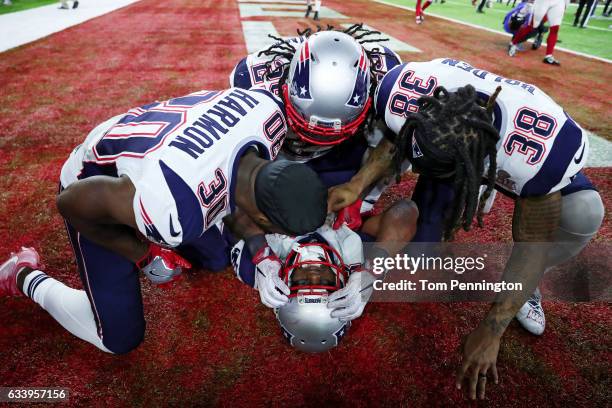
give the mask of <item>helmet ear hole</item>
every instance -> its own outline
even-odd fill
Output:
[[[326,344],[327,340],[326,339],[322,339],[321,342],[322,344]]]
[[[301,339],[300,342],[301,344],[305,344],[305,340],[303,339]]]

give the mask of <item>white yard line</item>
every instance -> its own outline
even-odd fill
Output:
[[[511,35],[502,31],[496,30],[470,23],[440,15],[433,13],[428,12],[427,15],[453,22],[459,24],[482,30],[494,33],[503,35],[507,37],[511,37]],[[557,46],[554,50],[558,50],[572,54],[581,56],[587,58],[596,60],[608,63],[612,63],[612,60],[600,57],[595,56],[588,54],[567,49],[562,47]],[[402,9],[412,11],[414,11],[414,8],[406,6],[396,4],[383,0],[372,0],[375,2]]]
[[[0,15],[0,52],[32,42],[68,28],[134,3],[140,0],[81,0],[77,9],[62,10],[58,9],[59,3],[22,11]]]

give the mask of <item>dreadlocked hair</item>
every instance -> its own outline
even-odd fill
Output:
[[[454,188],[455,196],[453,205],[446,217],[444,235],[445,241],[451,241],[459,228],[469,231],[476,214],[479,227],[483,226],[482,216],[484,205],[494,188],[497,164],[496,159],[496,145],[500,137],[498,131],[492,124],[492,114],[496,98],[501,90],[499,86],[484,105],[473,87],[468,85],[450,93],[444,87],[438,87],[432,96],[424,96],[419,99],[420,112],[409,114],[405,122],[395,140],[396,150],[393,160],[393,166],[399,179],[401,164],[407,154],[416,168],[423,173],[435,177],[445,177],[454,176]],[[479,200],[479,190],[487,158],[489,163],[486,179],[486,189]],[[421,152],[417,157],[412,157],[412,152],[416,147]]]
[[[270,60],[266,64],[266,71],[264,75],[265,79],[275,78],[280,75],[279,84],[281,88],[285,83],[289,72],[288,68],[296,50],[295,44],[291,40],[285,39],[270,34],[267,36],[273,39],[275,43],[266,49],[259,52],[257,56],[271,56]],[[313,34],[322,31],[338,31],[349,35],[362,45],[369,43],[376,43],[389,41],[388,38],[380,37],[381,32],[365,28],[361,22],[350,26],[343,30],[339,30],[329,24],[325,29],[318,25],[316,30],[309,28],[297,31],[298,37],[308,38]],[[377,63],[374,57],[381,58],[388,53],[383,49],[376,47],[370,50],[363,48],[370,63],[370,85],[369,96],[373,97],[378,83],[378,78],[383,76],[385,73]],[[375,110],[371,108],[365,120],[365,127],[371,132],[375,122]]]

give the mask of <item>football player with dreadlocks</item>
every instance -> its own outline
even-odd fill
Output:
[[[256,89],[269,92],[280,96],[285,107],[289,129],[279,157],[305,163],[316,171],[328,187],[338,186],[353,177],[368,158],[371,150],[382,139],[381,124],[374,122],[371,101],[377,83],[387,71],[401,63],[400,57],[390,49],[379,44],[387,39],[377,37],[378,32],[365,29],[361,24],[356,24],[343,31],[335,31],[332,26],[323,31],[298,31],[299,36],[285,40],[274,37],[278,42],[264,50],[249,55],[241,60],[230,75],[230,85],[245,89]],[[365,198],[344,211],[338,218],[339,223],[346,219],[352,228],[358,228],[361,224],[361,215],[367,215],[382,192],[381,185],[371,190]]]
[[[588,156],[589,140],[581,128],[561,107],[535,86],[475,68],[465,62],[447,58],[427,62],[403,64],[388,73],[379,85],[375,100],[376,109],[394,135],[392,140],[396,148],[379,155],[379,167],[371,166],[361,169],[361,184],[352,182],[331,192],[331,199],[342,205],[350,204],[363,186],[373,182],[382,174],[382,163],[386,161],[398,173],[403,159],[408,159],[420,177],[412,197],[420,211],[418,238],[430,241],[451,240],[458,229],[470,230],[475,216],[481,226],[484,203],[494,188],[514,198],[513,237],[515,244],[503,276],[504,281],[523,282],[523,292],[512,292],[498,299],[478,327],[466,339],[463,351],[463,362],[457,376],[457,388],[466,377],[470,382],[470,396],[483,398],[488,373],[497,381],[496,361],[501,337],[514,316],[533,334],[542,334],[545,323],[540,294],[536,287],[545,270],[577,255],[597,233],[605,211],[598,192],[582,171]],[[552,243],[544,249],[541,245],[521,245],[517,243]],[[487,185],[479,203],[479,185]],[[534,288],[536,292],[525,302]]]
[[[250,55],[241,60],[230,75],[231,86],[279,95],[285,110],[290,130],[281,148],[280,157],[297,162],[303,162],[316,171],[329,188],[349,181],[364,163],[373,159],[369,153],[382,137],[382,132],[375,128],[373,118],[372,95],[378,80],[390,69],[400,63],[399,57],[391,50],[378,44],[382,39],[377,37],[379,32],[368,30],[358,23],[342,31],[338,31],[329,26],[327,30],[298,32],[298,37],[285,40],[276,37],[277,43],[262,51]],[[336,220],[335,229],[346,222],[353,229],[361,228],[361,232],[368,241],[375,238],[379,241],[389,238],[394,241],[408,242],[414,233],[414,226],[418,213],[415,206],[408,200],[402,200],[381,214],[370,217],[362,224],[362,215],[370,211],[383,189],[377,185],[368,196],[341,211]],[[355,294],[346,289],[342,295],[349,297]],[[390,217],[398,222],[386,222]]]

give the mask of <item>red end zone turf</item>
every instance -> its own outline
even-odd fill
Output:
[[[339,348],[323,355],[299,354],[284,343],[272,312],[260,304],[257,294],[236,280],[230,271],[216,274],[196,270],[166,291],[142,281],[147,327],[145,342],[132,353],[120,357],[107,355],[68,334],[39,307],[24,298],[0,299],[0,386],[58,386],[71,388],[71,405],[105,406],[216,405],[225,406],[337,406],[447,406],[467,402],[463,394],[453,388],[459,339],[475,326],[486,310],[485,304],[370,304],[363,317],[356,321]],[[143,1],[111,14],[0,55],[0,229],[0,259],[22,245],[35,246],[42,254],[49,274],[74,287],[80,287],[71,251],[54,202],[60,167],[69,153],[97,123],[130,107],[204,88],[224,88],[232,65],[246,53],[236,2],[232,1]],[[499,362],[501,385],[488,387],[487,398],[493,406],[605,406],[610,402],[611,334],[612,315],[608,304],[545,303],[548,329],[542,338],[531,337],[512,323],[503,341]],[[600,96],[587,97],[576,89],[563,90],[546,86],[586,127],[610,129]],[[332,2],[342,12],[367,22],[406,18],[406,22],[387,23],[393,35],[408,40],[412,35],[412,14],[356,0],[359,7]],[[419,60],[443,55],[435,50],[491,66],[491,70],[511,76],[510,68],[479,56],[480,49],[462,47],[432,31],[429,35],[415,34],[424,53]],[[509,241],[512,202],[501,197],[486,220],[486,227],[458,235],[458,241]],[[601,191],[607,209],[612,203],[612,171],[607,168],[586,171]],[[567,71],[563,74],[579,83],[602,67],[576,58],[582,69],[576,76]],[[527,61],[524,78],[539,84],[538,75],[552,75]],[[409,194],[414,178],[408,177],[385,198]],[[588,115],[569,101],[571,94],[593,103]],[[603,93],[610,94],[610,75],[601,71],[598,80]],[[612,235],[608,218],[596,240],[609,241]],[[489,50],[490,34],[474,32],[485,50]],[[450,33],[453,27],[430,18],[427,23]],[[280,23],[282,34],[293,32],[296,24]],[[380,13],[376,19],[368,17],[374,11]]]

